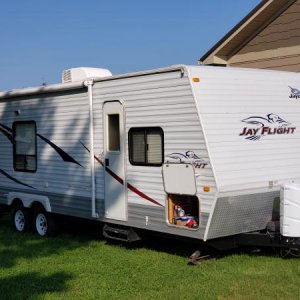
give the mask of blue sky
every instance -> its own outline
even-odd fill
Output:
[[[0,59],[0,91],[31,86],[38,86],[44,82],[51,83],[57,83],[61,81],[61,70],[79,66],[102,67],[110,69],[113,74],[124,73],[178,64],[196,64],[198,59],[206,52],[250,11],[261,1],[257,0],[122,0],[91,0],[87,1],[65,0],[11,0],[1,2],[0,19],[1,52]]]

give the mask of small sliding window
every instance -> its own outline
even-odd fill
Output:
[[[163,130],[159,127],[151,127],[147,128],[131,128],[129,131],[129,160],[132,165],[147,166],[160,166],[163,164],[164,154],[164,137]]]
[[[13,161],[15,171],[28,172],[35,172],[37,168],[37,152],[36,129],[36,123],[33,121],[19,121],[13,123],[13,136],[14,140],[13,153]]]

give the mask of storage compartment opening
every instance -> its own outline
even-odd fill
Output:
[[[194,229],[199,227],[199,199],[195,196],[186,195],[182,195],[168,194],[168,220],[169,224],[181,227],[191,228]]]

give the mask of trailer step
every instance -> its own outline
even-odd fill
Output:
[[[104,224],[103,229],[103,236],[106,238],[119,241],[126,242],[132,242],[137,241],[141,239],[139,235],[131,228],[118,226],[113,226],[106,224]]]

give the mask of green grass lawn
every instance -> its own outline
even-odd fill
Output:
[[[141,243],[138,247],[130,248],[117,244],[111,244],[101,238],[96,232],[95,228],[82,230],[78,233],[65,230],[54,238],[40,238],[30,233],[22,235],[14,232],[11,228],[9,217],[5,217],[0,220],[0,299],[300,299],[300,259],[282,259],[272,252],[262,252],[252,255],[250,251],[242,253],[228,253],[219,259],[203,261],[199,266],[187,266],[187,256],[197,249],[189,244],[178,245],[162,239],[156,242]]]

